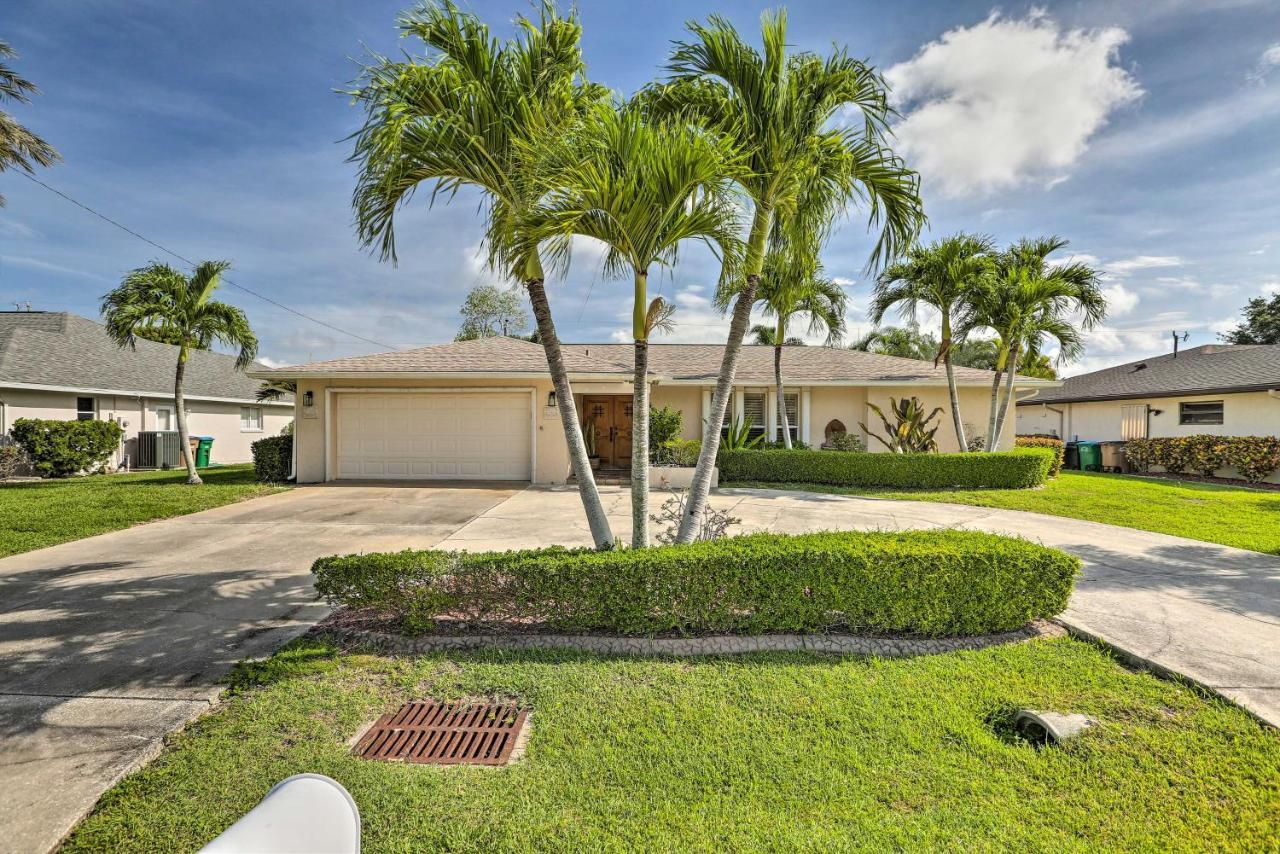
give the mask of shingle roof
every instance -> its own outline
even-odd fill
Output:
[[[1137,398],[1216,392],[1258,390],[1280,387],[1280,345],[1205,345],[1177,353],[1176,359],[1171,353],[1068,378],[1060,388],[1044,390],[1021,405],[1033,405],[1042,403]]]
[[[405,351],[331,360],[253,373],[257,377],[371,373],[526,373],[546,376],[547,370],[543,347],[521,339],[495,337],[430,346]],[[789,346],[784,355],[785,376],[790,382],[881,383],[945,382],[945,370],[928,362],[842,349]],[[713,382],[719,371],[724,346],[708,344],[651,344],[650,349],[650,373],[667,381]],[[633,349],[631,344],[564,344],[562,350],[570,374],[615,375],[623,379],[631,377]],[[766,346],[744,345],[736,378],[741,384],[771,384],[773,380],[773,348]],[[989,384],[993,375],[988,371],[957,366],[956,375],[960,384]],[[1019,378],[1033,384],[1045,384],[1042,380]]]
[[[0,312],[0,384],[13,383],[171,395],[178,347],[139,339],[136,349],[118,347],[107,335],[104,325],[67,312],[9,312]],[[183,390],[190,396],[252,400],[260,383],[234,368],[234,356],[204,351],[191,352]]]

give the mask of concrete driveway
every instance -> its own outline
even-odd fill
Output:
[[[327,612],[313,597],[309,569],[315,557],[344,552],[431,547],[519,491],[509,484],[394,488],[364,484],[308,487],[6,558],[0,561],[0,778],[5,783],[0,805],[0,851],[44,851],[55,845],[114,781],[158,751],[166,734],[207,710],[219,694],[218,681],[237,660],[271,652]]]

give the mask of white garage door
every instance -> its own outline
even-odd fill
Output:
[[[338,394],[336,400],[336,478],[530,480],[532,467],[530,393],[436,393]]]

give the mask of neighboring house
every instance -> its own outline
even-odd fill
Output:
[[[173,387],[178,347],[139,339],[136,349],[117,347],[100,323],[66,312],[0,311],[0,435],[6,434],[16,419],[115,420],[124,427],[125,441],[112,464],[136,461],[136,438],[139,431],[176,430]],[[259,383],[234,367],[234,356],[195,350],[189,359],[184,386],[190,435],[214,437],[212,461],[230,463],[251,461],[250,444],[260,438],[279,433],[293,418],[293,401],[258,403],[254,395]]]
[[[505,480],[562,483],[571,466],[542,346],[519,339],[496,337],[249,373],[253,378],[297,381],[296,469],[299,482],[368,478]],[[841,349],[789,346],[783,358],[792,435],[817,447],[833,429],[861,435],[860,420],[879,433],[882,429],[869,404],[888,409],[890,397],[918,396],[928,407],[943,406],[938,435],[942,450],[957,450],[950,414],[944,369],[932,363]],[[626,469],[630,462],[632,346],[625,344],[566,344],[563,349],[580,417],[596,425],[602,468]],[[724,349],[718,345],[651,344],[649,349],[653,407],[671,406],[683,412],[683,436],[699,439]],[[777,438],[772,347],[745,346],[739,364],[730,417],[743,420],[759,435]],[[980,435],[987,422],[992,374],[985,370],[956,368],[964,417]],[[1054,387],[1054,381],[1019,378],[1018,390]],[[1000,446],[1012,444],[1011,424]]]

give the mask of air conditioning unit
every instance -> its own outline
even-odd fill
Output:
[[[180,437],[178,431],[140,431],[137,436],[137,449],[135,467],[141,469],[171,469],[183,466]]]

